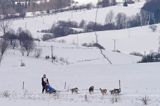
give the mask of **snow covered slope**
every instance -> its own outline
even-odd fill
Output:
[[[96,9],[92,9],[92,10],[73,11],[64,12],[56,14],[49,15],[45,16],[32,17],[28,18],[13,20],[11,23],[11,28],[15,29],[16,30],[20,27],[24,28],[22,29],[26,29],[30,30],[35,38],[40,38],[42,34],[36,32],[42,30],[51,28],[52,25],[57,22],[61,20],[65,20],[68,21],[68,20],[80,22],[83,20],[87,21],[87,22],[91,21],[95,21],[95,17]],[[131,16],[134,15],[139,12],[141,7],[143,6],[144,2],[140,2],[138,3],[132,4],[127,7],[123,7],[122,5],[113,6],[99,9],[98,13],[97,22],[102,23],[104,24],[107,13],[110,13],[108,12],[113,11],[115,15],[115,17],[117,13],[122,12],[126,14],[127,16]]]
[[[116,48],[123,52],[129,53],[135,51],[143,53],[146,51],[146,52],[150,52],[152,50],[157,51],[158,45],[158,36],[159,32],[153,33],[148,28],[148,27],[142,27],[137,28],[129,29],[117,31],[110,31],[98,32],[99,43],[103,46],[108,50],[113,50],[113,39],[116,39]],[[70,20],[79,22],[84,19],[84,20],[89,21],[94,21],[95,17],[96,9],[91,9],[93,10],[75,11],[71,11],[45,16],[40,16],[36,17],[14,20],[10,23],[12,23],[11,28],[15,29],[16,31],[20,26],[21,28],[30,30],[34,37],[36,38],[40,38],[42,37],[42,33],[37,32],[39,31],[51,28],[52,24],[55,23],[60,20],[66,20],[66,21]],[[126,13],[126,15],[130,16],[134,15],[139,12],[144,3],[144,1],[142,1],[137,3],[129,5],[128,7],[124,7],[120,5],[103,8],[99,9],[97,21],[101,23],[104,23],[107,12],[108,13],[112,10],[115,14],[115,15],[120,12],[122,12]],[[79,34],[79,40],[80,44],[95,41],[94,33],[88,33],[84,34]],[[77,42],[77,35],[70,35],[73,37],[69,37],[61,38],[59,39],[64,39],[69,43]],[[152,46],[150,43],[147,42],[152,42]],[[142,40],[143,38],[143,42],[142,44]]]
[[[79,3],[80,4],[88,4],[86,3],[98,4],[96,3],[100,0],[73,0]],[[122,2],[123,4],[124,0],[116,0],[116,2]],[[137,0],[132,0],[136,2],[137,1],[139,1]],[[138,0],[140,1],[144,1],[145,0]]]
[[[96,48],[92,48],[82,47],[81,44],[95,42],[95,37],[94,33],[88,33],[68,36],[44,42],[40,41],[37,45],[37,48],[42,50],[41,58],[34,58],[34,50],[29,57],[21,56],[21,52],[18,50],[9,49],[4,56],[1,64],[0,65],[0,106],[48,106],[144,106],[142,100],[145,96],[148,97],[149,106],[160,106],[160,84],[158,84],[160,72],[160,63],[137,64],[137,62],[142,58],[129,55],[124,53],[135,51],[141,52],[153,50],[157,50],[158,48],[160,25],[157,25],[157,31],[153,32],[147,26],[115,31],[107,31],[97,32],[99,43],[107,49],[103,53],[114,64],[109,64],[107,60],[100,54],[100,50]],[[56,22],[59,20],[68,20],[71,18],[80,22],[83,18],[89,20],[94,20],[94,16],[90,15],[96,11],[91,9],[90,11],[72,12],[66,12],[54,15],[16,20],[12,21],[12,27],[15,29],[22,27],[30,30],[35,38],[42,37],[37,31],[51,27],[52,23]],[[138,12],[143,3],[135,4],[129,6],[128,9],[121,6],[116,6],[102,9],[98,12],[101,14],[98,20],[100,22],[104,22],[105,16],[109,9],[115,9],[116,13],[122,11],[127,13],[127,15],[132,15]],[[41,94],[41,78],[43,74],[46,74],[49,80],[51,86],[58,90],[57,95]],[[116,96],[110,94],[109,90],[120,87],[118,85],[119,79],[121,82],[121,94]],[[53,46],[53,54],[58,59],[52,63],[50,59],[45,59],[45,56],[51,56],[51,46]],[[74,87],[79,87],[79,94],[71,94],[70,89]],[[116,49],[119,49],[123,53],[110,52],[114,49],[113,40],[116,40]],[[89,94],[88,89],[91,85],[95,86],[95,92],[91,95]],[[102,95],[99,88],[107,88],[107,95]],[[22,61],[25,65],[23,68],[21,65]],[[63,40],[67,43],[59,43]]]
[[[147,53],[155,51],[158,51],[159,46],[160,34],[160,26],[158,23],[157,27],[157,31],[153,32],[149,27],[149,26],[140,27],[128,29],[121,30],[105,31],[97,32],[98,38],[99,43],[103,46],[108,50],[110,51],[114,49],[114,40],[116,40],[116,49],[117,49],[123,52],[127,53],[136,52]],[[94,32],[92,33],[78,34],[78,39],[79,44],[95,42],[95,34]],[[77,42],[77,36],[75,35],[71,35],[63,38],[57,38],[58,40],[62,39],[66,39],[64,40],[69,43],[76,42]]]
[[[18,51],[9,50],[6,54],[0,68],[0,83],[4,86],[0,88],[0,105],[5,106],[20,106],[23,104],[24,106],[30,104],[30,106],[36,106],[34,105],[43,106],[45,105],[50,106],[54,105],[59,106],[68,106],[72,105],[81,106],[81,105],[88,106],[98,105],[99,106],[107,106],[105,105],[112,106],[142,106],[142,102],[139,100],[146,95],[151,99],[150,106],[159,105],[158,99],[159,101],[160,85],[156,83],[159,79],[159,74],[160,63],[138,64],[115,64],[111,65],[106,63],[106,61],[102,61],[96,60],[86,62],[85,61],[78,63],[68,65],[64,65],[56,64],[42,58],[38,59],[31,57],[24,57],[20,56]],[[51,86],[61,91],[57,95],[53,95],[41,94],[41,76],[45,73],[49,79]],[[107,88],[107,90],[112,90],[114,88],[118,88],[118,81],[121,80],[121,84],[122,90],[121,95],[118,96],[118,102],[111,102],[114,96],[110,95],[109,91],[108,91],[107,95],[102,96],[101,91],[100,93],[99,88]],[[72,50],[71,49],[70,54],[74,55],[76,50],[78,50],[77,58],[81,58],[90,52],[90,50],[84,50],[84,48],[82,52],[81,49]],[[72,94],[68,90],[74,87],[79,87],[79,94]],[[90,85],[95,85],[95,92],[91,95],[87,92]],[[116,62],[125,61],[126,57],[119,58],[123,55],[118,55]],[[20,67],[21,59],[25,63],[25,67]],[[69,50],[63,49],[65,51],[59,51],[60,55],[65,53]],[[114,52],[113,54],[108,53],[112,57],[116,58]],[[85,99],[85,95],[87,95],[87,102]],[[96,53],[96,50],[93,50],[92,53]],[[22,90],[24,81],[24,90]],[[59,46],[60,48],[64,46]],[[97,56],[94,54],[95,58]],[[66,86],[64,85],[66,81]],[[134,60],[133,58],[129,59]],[[57,49],[54,50],[57,51]],[[82,53],[85,52],[85,54]]]

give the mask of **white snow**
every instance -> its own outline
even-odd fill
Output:
[[[21,56],[21,53],[19,49],[14,50],[10,48],[6,52],[0,65],[0,106],[48,106],[112,106],[141,106],[145,105],[141,102],[142,97],[149,96],[149,106],[160,106],[160,84],[158,84],[160,72],[160,63],[148,63],[142,64],[136,63],[142,58],[126,54],[134,51],[143,53],[144,52],[157,51],[159,44],[159,35],[160,25],[157,24],[158,27],[156,32],[152,32],[147,26],[128,29],[121,30],[105,31],[97,32],[99,43],[106,48],[102,52],[113,63],[111,64],[100,54],[100,50],[96,48],[92,48],[82,47],[81,44],[95,42],[95,37],[94,33],[88,33],[68,36],[47,41],[37,43],[37,48],[42,50],[41,58],[34,58],[34,50],[29,57],[25,56]],[[67,20],[72,19],[80,22],[83,19],[90,21],[95,20],[93,14],[96,10],[92,10],[88,11],[66,12],[53,15],[39,17],[20,19],[12,21],[12,28],[17,30],[19,26],[30,30],[35,38],[40,38],[42,35],[36,31],[40,30],[50,28],[52,24],[58,20]],[[111,7],[98,10],[100,15],[98,21],[103,23],[107,12],[114,9],[115,13],[124,12],[129,16],[137,13],[144,2],[140,2],[132,5],[126,8],[120,6]],[[59,91],[56,95],[50,94],[41,94],[41,78],[43,74],[46,74],[52,87],[53,87]],[[116,97],[111,95],[108,91],[118,87],[118,81],[121,80],[121,87],[122,91],[120,95]],[[51,56],[51,46],[53,46],[53,55],[58,58],[58,62],[54,62],[52,63],[50,59],[45,59],[45,56]],[[74,87],[79,87],[79,94],[71,94],[70,89]],[[122,52],[120,53],[112,52],[113,48],[113,40],[116,40],[116,48]],[[88,89],[91,85],[95,86],[95,92],[91,95],[89,94]],[[102,96],[99,88],[105,88],[108,90],[107,95]],[[25,65],[23,68],[20,65],[22,61]],[[114,98],[117,98],[117,102],[113,103]],[[66,43],[60,43],[63,39]],[[85,99],[85,95],[87,95],[87,102]]]
[[[20,106],[23,104],[29,103],[32,106],[37,105],[41,106],[46,105],[50,106],[54,105],[59,106],[78,105],[83,105],[87,106],[94,105],[98,105],[102,106],[106,105],[113,106],[111,105],[122,106],[133,106],[142,104],[140,100],[145,95],[149,96],[152,101],[150,101],[151,106],[155,106],[155,104],[159,104],[158,100],[160,91],[160,85],[156,83],[159,79],[159,69],[160,63],[137,64],[136,62],[127,62],[128,60],[133,61],[136,57],[129,56],[121,54],[111,53],[108,52],[108,55],[111,60],[113,59],[113,65],[108,64],[99,54],[96,49],[88,49],[80,50],[83,48],[74,48],[76,49],[70,48],[64,49],[63,45],[58,47],[54,49],[57,53],[59,48],[63,51],[59,51],[58,56],[63,55],[65,58],[65,55],[73,55],[70,60],[85,59],[92,59],[92,56],[88,57],[87,54],[93,53],[94,57],[99,57],[99,59],[95,60],[79,62],[75,62],[69,65],[62,65],[55,63],[50,63],[52,62],[43,58],[36,59],[32,57],[22,57],[18,51],[8,50],[2,62],[0,70],[0,81],[3,86],[0,89],[0,105],[9,106],[12,104],[14,106]],[[58,96],[51,95],[41,94],[41,76],[45,73],[49,79],[51,85],[58,90],[60,90]],[[121,80],[122,90],[121,94],[117,103],[112,104],[111,100],[113,97],[109,93],[105,96],[102,96],[98,88],[106,88],[110,90],[114,88],[118,88],[118,81]],[[80,89],[79,94],[71,94],[71,92],[68,92],[68,88],[77,87]],[[92,85],[94,85],[96,90],[93,95],[90,95],[87,89]],[[24,67],[20,67],[21,59],[27,65]],[[8,91],[11,97],[4,97],[4,92]],[[84,96],[88,94],[88,102],[86,102]],[[24,81],[24,90],[21,89]],[[66,83],[66,89],[64,89],[65,81]],[[125,64],[119,63],[125,61]],[[70,50],[70,54],[66,53]],[[77,58],[73,57],[77,54]]]
[[[16,30],[20,27],[24,28],[22,29],[26,29],[30,30],[35,38],[39,38],[43,35],[39,33],[36,32],[42,30],[51,28],[52,25],[57,22],[61,20],[69,21],[70,20],[78,22],[82,22],[80,21],[85,20],[86,22],[93,21],[93,22],[95,21],[95,17],[96,9],[92,9],[92,10],[73,11],[64,12],[56,14],[47,15],[43,16],[30,17],[32,14],[31,13],[27,13],[29,17],[23,19],[16,19],[11,21],[11,28]],[[106,17],[107,14],[111,11],[113,11],[116,17],[116,14],[121,12],[126,13],[127,16],[131,16],[137,14],[140,10],[140,9],[143,5],[146,2],[140,2],[138,3],[132,4],[127,7],[127,8],[122,6],[122,5],[113,6],[99,9],[98,13],[97,22],[100,23],[104,24]]]
[[[154,51],[158,51],[159,46],[160,30],[160,25],[157,25],[157,30],[156,32],[152,32],[152,31],[149,27],[149,26],[140,27],[127,29],[122,30],[104,31],[97,32],[98,38],[99,43],[103,46],[108,50],[110,50],[110,51],[114,49],[114,40],[116,40],[116,49],[121,50],[119,51],[127,53],[136,52],[134,51],[139,52],[143,54],[145,53],[149,53]],[[91,33],[78,34],[78,39],[79,44],[95,42],[95,32]],[[63,39],[65,39],[66,42],[71,43],[74,41],[77,42],[77,36],[73,35],[68,36],[63,38],[57,38],[58,40]]]

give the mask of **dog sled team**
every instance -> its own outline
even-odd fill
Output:
[[[47,79],[46,74],[44,74],[42,78],[42,93],[45,93],[43,92],[51,94],[53,93],[56,93],[57,91],[57,90],[50,86],[48,78]],[[109,91],[111,95],[117,95],[121,93],[120,82],[119,80],[119,88],[118,89],[114,89]],[[71,89],[70,90],[72,94],[78,94],[79,93],[79,89],[76,87]],[[109,90],[105,89],[99,88],[100,91],[102,95],[107,95],[108,91]],[[93,94],[95,89],[94,90],[94,86],[90,86],[88,90],[89,93],[92,94]]]
[[[109,91],[111,95],[119,95],[121,92],[121,88],[117,88],[119,89],[114,89]],[[105,89],[99,88],[100,91],[102,95],[107,95],[108,91],[109,90]],[[76,86],[75,88],[70,89],[72,93],[73,95],[73,93],[78,94],[79,90]],[[94,90],[94,86],[91,86],[91,88],[90,86],[88,90],[90,94],[93,94],[95,89]]]

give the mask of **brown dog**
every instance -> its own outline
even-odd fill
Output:
[[[106,95],[107,93],[107,89],[101,89],[100,87],[100,90],[102,94],[102,95]]]

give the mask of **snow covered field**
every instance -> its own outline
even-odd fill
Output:
[[[104,51],[105,55],[109,57],[113,64],[111,65],[100,55],[100,51],[95,48],[76,47],[76,45],[62,44],[51,42],[42,42],[39,44],[42,49],[42,57],[38,59],[32,57],[22,57],[19,50],[8,50],[3,59],[0,69],[0,82],[2,85],[0,88],[0,105],[7,106],[21,106],[22,104],[28,106],[28,105],[33,106],[37,105],[42,106],[46,105],[49,106],[55,105],[58,106],[82,105],[87,106],[92,106],[94,105],[103,106],[107,105],[112,106],[142,106],[142,103],[140,99],[146,95],[150,98],[149,102],[150,106],[158,106],[160,103],[159,101],[160,85],[156,83],[159,81],[159,74],[160,63],[137,64],[136,62],[140,60],[140,57],[137,57],[125,54]],[[61,92],[57,95],[41,95],[41,76],[45,73],[49,79],[51,85],[55,88]],[[119,99],[117,103],[113,103],[114,96],[111,96],[109,92],[104,96],[101,95],[99,88],[106,88],[110,90],[114,88],[118,88],[118,81],[121,80],[122,88],[121,95],[115,98]],[[47,60],[43,57],[50,54],[50,45],[54,45],[54,55],[65,58],[69,63],[69,65],[63,65],[59,63],[52,63],[51,60]],[[80,89],[79,94],[72,94],[67,90],[74,87],[78,87]],[[87,89],[92,85],[94,85],[96,90],[93,95],[90,95]],[[26,64],[25,68],[20,66],[22,60]],[[85,95],[87,95],[88,101],[85,100]],[[24,81],[24,91],[22,87]],[[65,83],[66,81],[66,87],[64,90]],[[5,95],[10,94],[7,96]]]
[[[48,54],[42,53],[42,57],[38,59],[32,57],[22,57],[19,51],[8,50],[3,59],[0,70],[0,82],[2,85],[0,88],[0,105],[7,106],[15,106],[28,105],[33,106],[37,105],[41,106],[45,105],[50,106],[54,105],[59,106],[79,105],[90,106],[96,105],[103,106],[107,105],[112,106],[142,106],[142,103],[140,99],[146,95],[150,98],[150,106],[159,106],[159,101],[160,85],[156,83],[159,79],[159,73],[160,63],[137,64],[136,62],[141,58],[137,57],[124,54],[109,52],[104,52],[111,60],[114,63],[111,65],[101,56],[99,51],[95,48],[87,48],[81,47],[77,48],[76,46],[63,44],[54,43],[55,47],[54,52],[56,56],[67,58],[70,64],[68,65],[64,65],[57,63],[53,63],[49,60],[45,60],[44,56]],[[46,95],[41,94],[41,76],[45,73],[49,79],[51,85],[55,88],[61,91],[56,95]],[[118,81],[121,80],[122,90],[121,94],[117,97],[110,95],[109,90],[111,90],[118,87]],[[50,54],[50,49],[46,49],[48,44],[44,42],[45,43],[40,44],[44,52]],[[68,90],[74,87],[79,87],[79,94],[72,94]],[[95,85],[95,90],[94,94],[90,95],[87,90],[91,85]],[[99,88],[108,88],[108,93],[104,96],[100,93]],[[21,60],[25,63],[25,67],[20,67]],[[114,97],[118,99],[118,102],[114,103],[113,102]],[[85,99],[85,95],[87,95],[87,102]],[[22,88],[24,81],[24,91]],[[42,46],[42,45],[46,45],[46,47]],[[66,81],[66,88],[65,86]],[[5,95],[10,94],[7,96]]]
[[[113,63],[111,64],[100,54],[100,50],[96,48],[92,48],[82,47],[81,44],[95,42],[95,37],[94,33],[88,33],[68,36],[44,42],[42,41],[37,44],[37,48],[42,50],[41,58],[35,58],[33,53],[29,57],[21,56],[21,52],[18,50],[8,49],[0,65],[0,106],[49,106],[113,106],[143,106],[142,98],[149,97],[148,102],[149,102],[148,106],[160,106],[160,85],[158,81],[160,80],[160,63],[154,63],[140,64],[136,63],[142,58],[127,54],[134,51],[144,53],[144,52],[157,51],[159,46],[160,25],[157,25],[157,31],[153,32],[147,26],[134,28],[115,31],[107,31],[97,32],[99,43],[106,48],[103,53]],[[73,12],[66,12],[54,15],[21,19],[12,21],[12,28],[17,30],[19,26],[30,30],[35,38],[40,38],[41,34],[36,31],[40,30],[50,28],[53,23],[59,20],[67,20],[72,19],[80,22],[83,19],[90,21],[94,21],[94,16],[90,15],[96,11],[94,9],[89,11]],[[106,8],[99,10],[100,18],[99,16],[98,21],[103,23],[106,15],[109,11],[114,9],[115,13],[124,12],[129,16],[137,13],[144,2],[141,2],[136,4],[131,5],[127,8],[120,6]],[[41,94],[41,78],[43,74],[46,74],[49,79],[50,84],[59,91],[57,95]],[[122,92],[117,96],[113,96],[108,91],[118,87],[118,81],[121,80],[121,88]],[[53,55],[59,59],[58,62],[52,63],[50,59],[45,59],[45,56],[51,56],[51,46],[53,46]],[[79,90],[79,94],[71,94],[70,89],[78,86]],[[113,40],[116,40],[116,49],[120,50],[123,53],[112,52],[113,48]],[[95,86],[95,92],[91,95],[89,94],[88,89],[91,85]],[[99,88],[105,88],[108,90],[107,95],[102,96]],[[65,40],[67,43],[59,43],[60,40]],[[25,63],[24,67],[20,66],[21,62]],[[79,16],[83,15],[83,17]],[[78,45],[74,44],[78,43]]]

